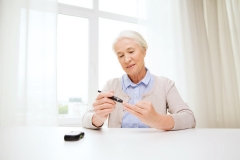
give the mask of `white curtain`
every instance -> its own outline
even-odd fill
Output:
[[[152,73],[158,75],[168,77],[176,82],[176,85],[182,97],[194,112],[197,120],[197,127],[207,127],[240,128],[240,1],[236,0],[180,0],[153,0],[149,1],[145,0],[138,0],[138,10],[140,31],[147,40],[149,47],[146,64]]]
[[[54,126],[58,125],[58,116],[56,94],[56,55],[57,9],[57,0],[0,0],[0,126],[32,125],[43,126]]]

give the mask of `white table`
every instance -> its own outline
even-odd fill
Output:
[[[122,129],[104,128],[100,130],[95,130],[73,127],[0,127],[0,160],[49,160],[47,159],[56,160],[113,160],[117,159],[122,160],[135,160],[184,159],[189,159],[194,160],[198,159],[205,160],[207,159],[212,160],[231,160],[240,160],[240,129],[192,129],[177,131],[170,131],[166,132],[153,129]],[[64,142],[64,134],[73,131],[77,131],[79,130],[85,132],[85,137],[79,141],[71,142]]]

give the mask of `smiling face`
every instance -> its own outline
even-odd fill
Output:
[[[134,82],[133,78],[137,76],[140,80],[144,77],[146,73],[144,61],[144,58],[146,54],[146,50],[144,49],[137,43],[133,40],[128,38],[120,38],[115,44],[114,48],[118,58],[119,63],[120,63],[122,68],[128,75],[132,80]]]

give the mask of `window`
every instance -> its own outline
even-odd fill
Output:
[[[58,0],[59,3],[61,3],[69,5],[81,7],[88,8],[92,9],[93,8],[92,5],[92,3],[93,5],[92,0]]]
[[[57,62],[58,66],[57,73],[57,83],[58,99],[59,115],[62,117],[73,117],[77,118],[82,116],[84,110],[86,110],[88,100],[87,97],[88,90],[87,86],[88,82],[88,25],[88,19],[84,18],[65,15],[58,15],[58,51]]]
[[[137,17],[137,0],[99,0],[99,10],[112,13],[123,15],[131,17]]]
[[[60,125],[81,125],[83,115],[95,99],[98,93],[97,90],[101,90],[107,80],[116,77],[122,76],[123,72],[112,49],[112,42],[119,32],[126,29],[137,30],[136,8],[137,10],[136,0],[130,0],[127,7],[121,3],[125,3],[125,1],[119,0],[112,4],[112,1],[102,0],[85,1],[83,0],[59,0],[58,32],[58,57],[57,61],[58,66],[57,85],[58,93],[59,121]],[[116,4],[118,4],[118,11],[116,8]]]

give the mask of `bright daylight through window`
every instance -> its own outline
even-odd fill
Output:
[[[135,30],[137,31],[137,21],[136,17],[137,13],[137,0],[95,0],[91,1],[77,0],[59,0],[58,31],[57,35],[58,39],[57,78],[57,90],[60,125],[81,125],[81,119],[87,108],[87,106],[91,106],[92,100],[96,99],[97,89],[101,90],[107,80],[116,77],[121,77],[124,73],[119,65],[112,49],[112,42],[119,32],[126,29]],[[127,3],[128,6],[121,5]],[[89,76],[93,73],[93,77]],[[89,63],[94,61],[94,64]]]
[[[88,19],[84,18],[70,16],[64,15],[58,15],[58,57],[57,61],[58,66],[57,79],[58,100],[59,114],[66,117],[77,117],[82,116],[82,114],[86,108],[87,104],[87,95],[88,91],[87,87],[88,81]]]

